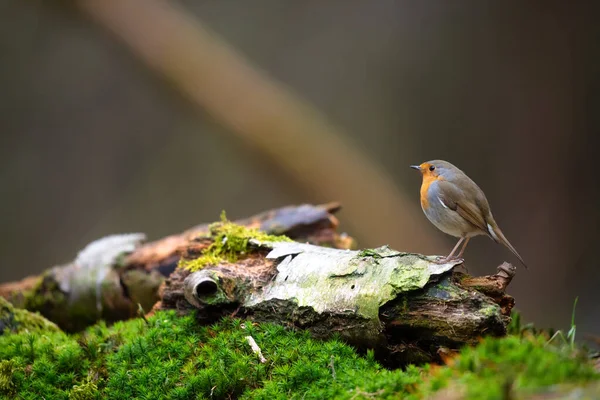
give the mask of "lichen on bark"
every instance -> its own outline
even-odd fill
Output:
[[[383,329],[379,317],[380,307],[404,293],[423,288],[429,281],[431,277],[448,271],[459,262],[452,262],[440,265],[419,255],[394,251],[385,246],[367,252],[332,249],[297,243],[256,243],[273,249],[265,258],[279,260],[275,277],[260,291],[252,291],[243,305],[250,310],[261,310],[265,308],[261,303],[276,300],[292,302],[297,309],[303,309],[306,317],[309,311],[313,311],[315,320],[322,320],[318,315],[322,314],[330,316],[346,317],[349,321],[345,324],[344,335],[355,338],[361,337],[361,342],[378,342]]]

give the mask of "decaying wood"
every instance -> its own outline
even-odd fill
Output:
[[[494,276],[472,277],[454,270],[460,260],[440,264],[435,257],[396,251],[386,246],[359,251],[350,249],[353,239],[337,233],[338,220],[332,215],[340,208],[336,203],[319,206],[303,205],[273,210],[234,222],[274,234],[286,234],[296,242],[261,242],[251,238],[249,248],[235,261],[209,265],[195,272],[175,267],[180,258],[193,259],[207,251],[215,239],[207,223],[155,242],[143,244],[145,237],[141,234],[113,235],[94,242],[81,251],[73,262],[48,270],[40,277],[23,281],[30,289],[28,293],[18,293],[19,284],[0,285],[0,293],[12,301],[21,299],[25,308],[37,311],[67,331],[79,330],[101,319],[110,322],[136,316],[141,308],[147,310],[174,309],[184,312],[196,311],[199,322],[208,323],[228,314],[262,322],[273,322],[309,331],[317,338],[328,338],[336,334],[360,349],[375,348],[382,359],[393,364],[438,360],[462,345],[475,343],[482,335],[504,335],[515,300],[504,292],[516,270],[509,264],[502,264]]]
[[[177,235],[173,235],[154,242],[146,243],[144,234],[112,235],[92,242],[81,251],[73,262],[48,269],[40,276],[29,277],[19,282],[0,284],[0,295],[18,307],[37,311],[67,331],[77,331],[101,319],[111,322],[136,316],[140,306],[145,310],[150,310],[159,299],[159,287],[175,268],[182,253],[190,250],[195,238],[209,233],[209,224],[201,224]],[[290,206],[267,211],[248,218],[234,221],[238,224],[256,228],[270,234],[285,234],[293,239],[305,242],[344,248],[352,245],[352,238],[337,233],[338,220],[334,215],[341,207],[337,202],[331,204]]]
[[[509,315],[515,303],[514,298],[506,294],[505,291],[509,283],[510,283],[516,272],[516,267],[509,263],[505,262],[497,267],[497,272],[495,275],[479,277],[473,277],[458,274],[460,283],[462,287],[474,289],[494,299],[497,304],[499,304],[505,314]]]
[[[352,238],[336,233],[339,222],[334,215],[342,207],[339,203],[334,202],[321,205],[314,205],[306,204],[298,206],[289,206],[266,211],[250,217],[233,221],[237,224],[252,228],[256,228],[267,233],[277,235],[285,235],[295,240],[343,248],[349,248],[352,244]],[[158,268],[166,271],[166,275],[172,271],[180,256],[180,252],[188,249],[191,240],[208,232],[210,224],[201,224],[177,235],[172,235],[151,243],[143,245],[127,256],[125,263],[128,267],[141,267],[147,269],[154,269]]]
[[[281,323],[310,331],[318,338],[327,338],[337,334],[360,349],[376,348],[383,358],[393,364],[439,360],[439,348],[453,350],[465,344],[473,344],[483,335],[501,336],[505,334],[514,300],[503,292],[515,271],[504,264],[494,276],[474,278],[452,271],[461,261],[439,264],[434,257],[396,251],[386,247],[360,251],[342,250],[289,242],[264,243],[254,242],[254,252],[234,263],[225,262],[193,273],[180,268],[166,280],[161,301],[154,309],[176,309],[182,312],[197,310],[198,319],[208,322],[232,313],[256,321]]]

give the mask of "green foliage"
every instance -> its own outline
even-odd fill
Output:
[[[213,242],[203,253],[200,257],[190,260],[181,259],[179,263],[179,267],[194,271],[200,270],[208,265],[215,265],[225,261],[234,262],[249,252],[249,240],[254,239],[262,242],[293,241],[285,236],[269,235],[255,228],[250,228],[235,224],[227,220],[224,210],[221,214],[221,221],[210,225],[209,230]]]
[[[20,397],[35,399],[44,397],[48,399],[66,399],[71,388],[82,380],[87,374],[89,363],[77,341],[61,332],[35,332],[33,333],[7,334],[0,336],[0,360],[9,360],[13,362],[12,371],[12,381]]]
[[[192,315],[182,317],[173,312],[158,312],[146,321],[138,319],[117,323],[109,328],[102,322],[77,335],[67,335],[61,332],[8,334],[0,336],[0,397],[12,398],[15,393],[23,399],[140,399],[226,399],[231,398],[254,399],[323,399],[396,398],[421,399],[446,387],[460,387],[468,398],[487,399],[500,399],[508,386],[519,390],[531,390],[561,383],[578,383],[600,379],[583,356],[572,352],[569,345],[548,344],[548,336],[527,333],[499,339],[486,338],[478,346],[465,348],[446,366],[409,366],[402,370],[388,371],[376,362],[372,350],[363,357],[336,338],[326,341],[314,340],[306,331],[291,331],[279,325],[259,324],[228,318],[210,326],[200,326]],[[246,336],[254,338],[267,361],[262,364],[247,341]]]
[[[570,329],[567,333],[566,338],[561,330],[556,331],[549,340],[548,342],[552,342],[556,337],[560,337],[564,343],[568,345],[572,349],[570,350],[575,350],[575,338],[576,334],[575,315],[575,311],[578,299],[576,296],[573,307]]]
[[[518,391],[538,389],[565,382],[578,383],[600,379],[584,354],[573,354],[569,346],[547,346],[547,335],[525,335],[523,336],[509,336],[501,339],[485,338],[477,347],[465,347],[449,367],[438,369],[429,382],[428,390],[436,391],[450,383],[466,389],[467,398],[478,399],[503,399],[508,389]]]

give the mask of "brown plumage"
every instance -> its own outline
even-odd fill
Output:
[[[508,240],[498,226],[492,215],[489,204],[485,195],[475,182],[468,177],[465,173],[447,161],[439,160],[433,160],[411,167],[420,171],[423,178],[420,192],[422,209],[429,220],[439,229],[445,233],[460,238],[457,244],[445,260],[461,257],[471,237],[479,235],[486,235],[496,242],[504,245],[519,259],[523,266],[527,267],[522,258]],[[455,258],[455,252],[464,240],[463,247]]]

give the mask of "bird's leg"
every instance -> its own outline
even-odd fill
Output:
[[[467,237],[459,253],[456,257],[456,259],[462,259],[462,256],[470,239],[470,237]],[[467,274],[468,272],[468,270],[465,264],[464,263],[460,265],[464,268],[464,269]]]
[[[460,245],[465,239],[465,237],[461,237],[455,246],[447,257],[445,257],[446,260],[450,260],[453,259],[454,254]]]
[[[461,258],[463,254],[470,239],[470,237],[467,237],[466,240],[463,245],[458,255],[457,254],[457,258]]]
[[[465,239],[465,237],[461,237],[453,249],[447,257],[442,257],[437,260],[439,262],[446,262],[453,259],[454,254],[460,245]]]

